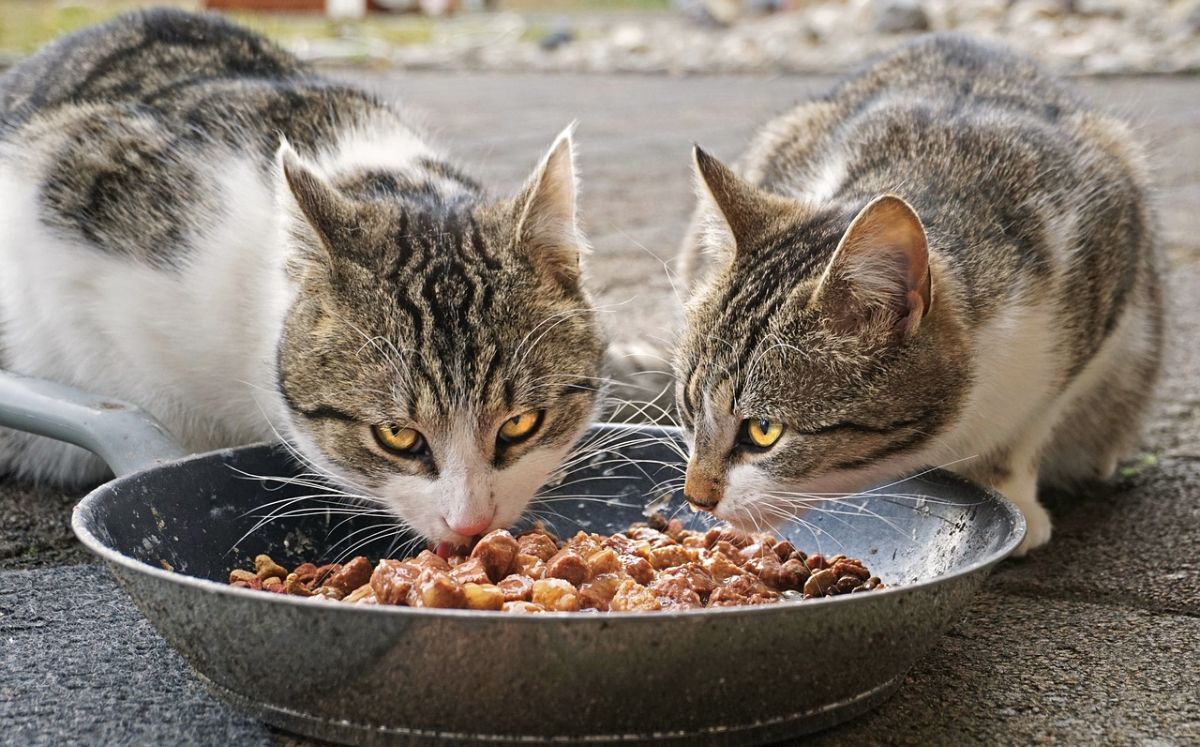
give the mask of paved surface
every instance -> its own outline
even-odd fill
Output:
[[[1131,462],[1126,476],[1082,494],[1051,497],[1057,530],[1053,544],[1027,560],[1004,563],[972,607],[926,660],[915,666],[901,692],[876,712],[815,738],[818,744],[1093,743],[1179,745],[1200,743],[1200,209],[1200,79],[1119,79],[1084,83],[1091,94],[1137,120],[1157,151],[1163,222],[1171,263],[1173,345],[1160,400],[1142,449],[1154,458]],[[368,78],[367,83],[430,113],[443,142],[499,190],[514,188],[561,127],[578,117],[584,185],[583,207],[593,242],[592,277],[616,337],[663,334],[671,325],[675,300],[662,262],[673,254],[689,212],[688,147],[694,139],[722,157],[732,157],[763,118],[827,84],[821,79],[692,78],[409,74]],[[293,741],[228,710],[204,691],[110,581],[73,542],[67,524],[74,496],[0,482],[0,743],[23,744],[82,742],[257,744]]]

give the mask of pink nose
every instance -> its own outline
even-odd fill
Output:
[[[451,531],[462,536],[471,537],[482,533],[488,529],[494,518],[494,512],[488,515],[462,519],[446,520],[445,523]]]

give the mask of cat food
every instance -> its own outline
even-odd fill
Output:
[[[504,529],[484,535],[471,550],[444,557],[427,550],[404,560],[384,559],[374,566],[362,555],[344,564],[302,564],[289,571],[264,554],[256,557],[254,570],[236,569],[228,577],[232,586],[349,603],[504,611],[514,613],[672,610],[773,603],[785,599],[804,599],[862,592],[884,587],[861,561],[843,556],[807,555],[788,542],[764,533],[745,533],[727,525],[702,531],[684,529],[680,521],[653,517],[650,523],[636,523],[623,533],[606,536],[581,532],[562,543],[540,526],[515,537]]]

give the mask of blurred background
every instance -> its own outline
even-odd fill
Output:
[[[1200,0],[162,0],[156,4],[119,0],[0,0],[0,64],[26,54],[57,35],[137,7],[156,5],[217,10],[270,35],[305,58],[330,64],[367,65],[400,69],[587,72],[704,73],[837,73],[905,37],[927,31],[956,30],[1001,40],[1035,54],[1061,72],[1073,74],[1179,73],[1200,71]]]

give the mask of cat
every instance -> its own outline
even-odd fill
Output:
[[[1160,365],[1164,318],[1160,258],[1144,160],[1127,125],[1091,108],[1029,59],[963,37],[934,35],[901,47],[840,83],[829,95],[800,105],[763,127],[734,171],[697,147],[694,156],[699,205],[679,260],[691,290],[675,355],[676,403],[692,445],[684,492],[693,506],[741,524],[798,513],[806,494],[854,491],[926,466],[942,465],[1000,491],[1024,511],[1028,528],[1019,553],[1044,545],[1052,535],[1051,518],[1038,499],[1038,485],[1069,485],[1109,476],[1136,441]]]
[[[580,273],[586,244],[577,219],[577,184],[571,128],[561,134],[514,198],[495,199],[434,149],[397,109],[358,89],[321,78],[262,37],[212,16],[157,9],[133,14],[60,39],[3,75],[0,86],[0,367],[134,402],[158,419],[190,450],[201,451],[283,437],[306,464],[361,497],[384,505],[429,540],[452,544],[515,522],[595,414],[605,339]],[[79,485],[104,478],[105,466],[80,448],[0,430],[0,470],[27,479]]]

